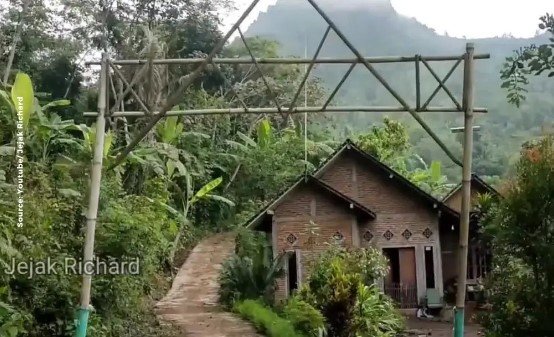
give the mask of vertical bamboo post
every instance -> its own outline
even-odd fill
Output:
[[[17,26],[15,32],[10,49],[10,51],[3,79],[3,83],[7,85],[10,73],[18,43],[21,38],[24,22],[27,10],[29,6],[30,1],[24,0],[22,4],[22,9],[20,13],[19,21]]]
[[[454,337],[464,337],[464,317],[466,290],[467,263],[469,234],[471,199],[471,182],[472,160],[473,138],[473,115],[474,93],[474,67],[473,63],[474,49],[473,43],[467,43],[464,64],[464,78],[463,97],[464,119],[464,136],[463,155],[462,178],[462,201],[460,219],[459,250],[458,255],[459,261],[456,303],[454,319]]]
[[[88,207],[86,217],[86,228],[83,263],[83,276],[81,292],[80,307],[78,313],[78,324],[76,330],[76,337],[86,337],[89,314],[92,273],[94,269],[90,265],[93,261],[94,239],[99,200],[101,180],[103,153],[104,148],[105,128],[106,96],[107,92],[107,77],[108,65],[106,53],[103,53],[101,67],[99,83],[98,106],[98,115],[96,125],[96,134],[93,159],[91,169],[91,180]]]
[[[421,107],[421,89],[420,84],[421,86],[420,75],[420,55],[416,55],[415,58],[415,63],[416,89],[416,111],[419,111]]]

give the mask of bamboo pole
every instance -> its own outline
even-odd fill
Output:
[[[326,101],[323,106],[324,110],[331,103],[337,93],[348,78],[356,66],[358,64],[354,62],[350,66],[337,85]]]
[[[24,0],[22,5],[22,9],[17,27],[10,47],[10,51],[3,79],[3,84],[7,84],[15,55],[15,52],[17,48],[17,44],[21,37],[22,30],[23,30],[24,19],[30,0]]]
[[[94,242],[99,200],[101,180],[105,130],[105,121],[107,85],[107,74],[108,68],[107,55],[103,52],[99,84],[98,109],[98,115],[96,125],[96,136],[91,169],[91,178],[88,207],[86,217],[86,229],[83,261],[85,266],[90,265],[93,260]],[[86,270],[90,268],[84,268],[81,292],[80,307],[78,313],[78,324],[76,330],[76,337],[86,337],[88,321],[90,313],[90,306],[92,275],[93,270]]]
[[[439,84],[439,87],[442,88],[456,106],[461,110],[461,106],[455,97],[452,93],[432,68],[427,61],[423,60],[422,61],[422,62],[436,80]],[[458,63],[456,63],[454,67],[451,69],[454,69],[457,67]],[[451,73],[448,74],[448,78],[449,77]]]
[[[198,66],[191,74],[187,75],[183,82],[167,100],[166,104],[161,108],[158,114],[153,116],[145,127],[139,131],[137,136],[131,141],[116,158],[113,164],[108,169],[112,169],[122,163],[125,158],[139,143],[161,119],[165,116],[167,112],[180,102],[186,91],[200,75],[206,67],[207,65],[211,63],[215,56],[223,47],[230,37],[261,0],[254,0],[248,8],[244,12],[239,19],[228,32],[217,44],[206,58]]]
[[[463,55],[461,58],[457,60],[457,61],[445,76],[441,82],[445,84],[446,82],[457,68],[463,59]],[[422,107],[425,108],[429,105],[432,100],[440,90],[441,88],[441,84],[439,84],[423,105]]]
[[[113,69],[115,73],[126,86],[142,109],[149,115],[151,115],[151,113],[149,109],[127,80],[126,80],[124,75],[122,74],[120,70],[109,61],[109,66],[110,64],[111,69]],[[148,96],[147,99],[148,101]]]
[[[416,57],[415,64],[415,76],[416,96],[416,111],[420,109],[421,105],[421,91],[420,70],[420,56],[416,54],[415,59]]]
[[[305,87],[306,82],[315,64],[312,61],[304,70],[304,75],[289,107],[289,112],[294,107],[300,94]],[[323,36],[319,43],[312,59],[314,61],[317,59],[326,40],[331,28],[332,27],[328,26],[325,31]],[[305,96],[307,96],[306,90],[304,90]],[[307,55],[307,44],[305,52]]]
[[[275,93],[272,89],[264,74],[264,73],[259,65],[256,61],[256,59],[251,49],[248,44],[244,35],[240,27],[237,27],[237,30],[242,41],[245,47],[251,58],[253,63],[257,70],[262,80],[271,99],[279,111],[282,112],[281,106]]]
[[[310,58],[296,58],[292,57],[284,58],[257,58],[255,59],[258,64],[308,64],[312,63],[319,64],[347,64],[368,62],[373,64],[382,63],[392,63],[415,62],[417,58],[414,56],[404,57],[406,56],[381,56],[377,57],[365,57],[361,60],[357,58],[320,58],[314,61]],[[184,59],[153,59],[153,64],[177,65],[196,64],[200,64],[205,60],[202,58],[188,58]],[[212,62],[216,64],[253,64],[252,58],[213,58]],[[429,62],[438,61],[456,61],[461,58],[459,54],[455,56],[420,56],[420,60],[425,60]],[[147,59],[129,59],[127,60],[112,60],[113,65],[143,65],[149,62]],[[491,54],[476,54],[473,59],[489,59]],[[98,61],[84,63],[87,65],[100,65]]]
[[[254,107],[252,108],[237,108],[205,109],[175,110],[166,112],[165,116],[198,116],[213,115],[236,114],[273,114],[282,113],[278,109],[273,107],[263,108]],[[291,114],[306,113],[314,113],[331,112],[335,113],[360,112],[404,112],[408,111],[404,107],[384,106],[354,106],[302,107],[298,106],[293,108],[290,112]],[[112,117],[142,117],[146,116],[145,111],[116,111],[109,116]],[[461,112],[457,108],[439,107],[430,107],[424,110],[414,111],[419,112]],[[83,117],[98,117],[98,112],[84,112]],[[475,108],[474,112],[486,113],[488,109],[482,108]],[[154,112],[154,116],[160,113]]]
[[[438,136],[416,112],[415,109],[410,108],[406,101],[397,93],[383,77],[369,62],[365,60],[361,53],[355,47],[346,37],[342,32],[330,18],[317,4],[314,0],[307,0],[333,30],[342,41],[361,62],[367,69],[396,100],[417,122],[437,144],[452,161],[459,166],[463,165],[458,158],[451,152]]]
[[[464,121],[464,142],[463,155],[462,178],[462,201],[460,219],[458,277],[456,302],[454,324],[454,337],[464,337],[464,324],[467,270],[467,264],[469,233],[471,200],[471,182],[473,139],[473,115],[474,93],[474,70],[473,59],[474,47],[472,43],[466,44],[466,54],[464,62],[464,88],[463,93]]]

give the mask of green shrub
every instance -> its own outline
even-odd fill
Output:
[[[222,271],[219,278],[220,290],[219,288],[220,302],[223,304],[232,306],[234,302],[247,299],[253,299],[262,298],[269,304],[272,300],[276,283],[276,279],[283,274],[283,257],[279,257],[274,261],[263,261],[258,258],[242,257],[234,255],[223,263]]]
[[[219,294],[221,303],[231,306],[236,301],[248,299],[256,299],[263,298],[268,304],[272,301],[277,277],[283,276],[284,255],[278,256],[274,261],[271,255],[271,250],[264,239],[248,231],[243,231],[237,237],[237,253],[224,262],[219,279],[220,287]]]
[[[371,337],[392,336],[401,331],[403,326],[401,317],[387,297],[379,293],[375,287],[366,285],[369,278],[381,273],[381,258],[372,255],[377,252],[369,252],[365,253],[342,249],[332,249],[321,258],[315,265],[304,286],[298,294],[299,299],[305,301],[322,313],[327,323],[326,329],[330,337],[340,337],[363,336]],[[363,267],[355,267],[355,257],[363,256],[364,253],[373,256],[374,263]]]
[[[347,248],[340,246],[333,245],[324,253],[320,257],[317,261],[318,266],[329,266],[333,260],[339,260],[350,273],[360,275],[364,284],[369,285],[373,284],[377,280],[387,275],[388,269],[388,265],[386,260],[379,250],[372,248]]]
[[[293,324],[289,321],[281,317],[269,307],[264,305],[262,302],[255,300],[244,300],[246,301],[238,302],[234,305],[233,310],[239,314],[243,318],[253,323],[257,330],[269,337],[303,337],[294,328]]]
[[[321,313],[308,303],[293,296],[286,304],[283,309],[283,316],[292,323],[296,330],[307,336],[317,337],[325,333],[325,319]]]
[[[360,285],[358,289],[358,296],[355,307],[354,316],[354,328],[357,337],[389,337],[396,336],[398,332],[404,330],[404,324],[402,316],[395,308],[391,299],[386,296],[375,286]]]
[[[483,219],[484,231],[490,241],[494,258],[494,264],[486,285],[491,310],[486,313],[482,323],[489,336],[516,337],[532,336],[541,337],[554,336],[554,248],[554,136],[526,146],[516,167],[515,177],[506,187],[502,199],[489,205],[480,205],[480,209],[484,215]]]

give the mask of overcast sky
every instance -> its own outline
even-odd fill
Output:
[[[434,29],[441,34],[447,32],[450,36],[474,38],[500,36],[504,34],[511,34],[516,37],[533,37],[538,28],[538,18],[546,12],[554,13],[554,0],[416,0],[391,0],[393,6],[400,14],[410,17],[414,17],[422,23]],[[273,4],[278,0],[261,0],[255,10],[243,25],[243,29],[253,22],[260,11],[266,11],[269,5]],[[225,24],[229,27],[236,21],[244,9],[250,4],[252,0],[235,0],[240,10],[228,16]],[[370,2],[376,0],[366,0]],[[345,2],[350,0],[341,0]]]

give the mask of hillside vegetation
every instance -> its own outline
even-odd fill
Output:
[[[348,1],[349,6],[325,0],[318,2],[355,46],[366,56],[459,55],[464,54],[466,42],[475,42],[476,53],[486,53],[492,55],[489,60],[476,61],[476,106],[488,108],[489,114],[477,116],[476,123],[483,127],[476,137],[475,172],[481,175],[504,175],[509,164],[514,162],[522,140],[540,135],[542,128],[554,122],[554,111],[553,102],[554,82],[545,76],[531,79],[527,100],[519,109],[508,103],[505,90],[501,86],[500,74],[505,58],[523,46],[549,42],[546,33],[531,39],[512,38],[508,36],[470,40],[445,36],[411,18],[398,14],[388,0]],[[303,57],[307,40],[308,57],[312,57],[327,25],[307,1],[279,0],[257,19],[248,29],[247,36],[259,36],[277,41],[280,45],[280,55]],[[335,105],[399,105],[362,65],[358,65],[337,96]],[[418,153],[427,161],[442,160],[450,178],[458,177],[460,169],[455,167],[418,125],[407,115],[388,114],[394,118],[408,122],[411,141]],[[415,104],[415,68],[413,64],[396,64],[379,64],[375,66],[385,77],[396,91]],[[353,113],[334,117],[333,137],[340,138],[362,131],[372,124],[383,119],[377,113]],[[451,113],[425,113],[424,118],[449,146],[455,152],[461,154],[461,145],[458,138],[450,133],[449,127],[458,127],[462,125],[462,116]],[[334,88],[347,69],[349,65],[319,65],[314,72],[325,88]],[[337,35],[331,31],[319,57],[354,57]],[[429,72],[422,66],[422,100],[426,99],[438,84]],[[448,86],[461,102],[462,82],[462,67],[460,66],[447,82]],[[453,106],[447,95],[441,90],[430,105],[436,106]],[[430,63],[441,78],[445,75],[454,62]]]

